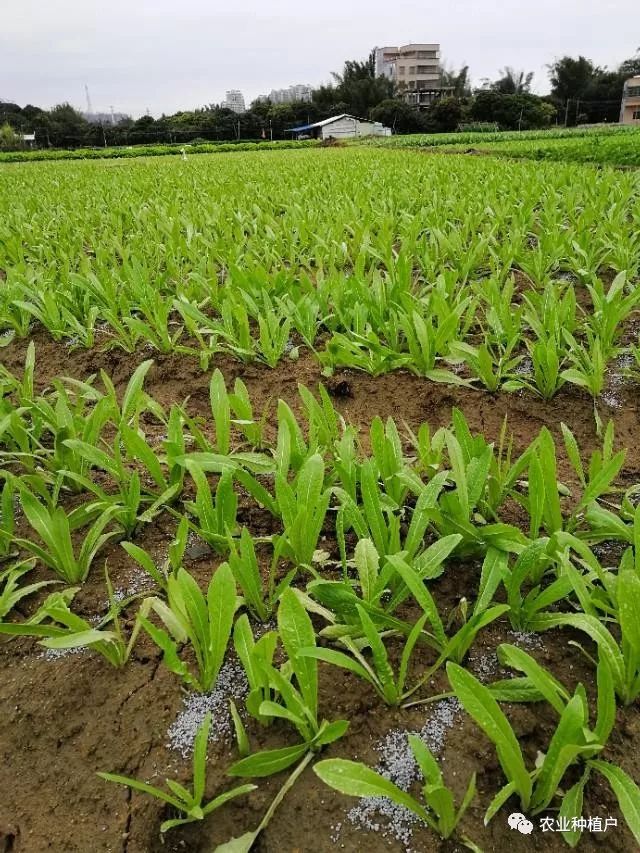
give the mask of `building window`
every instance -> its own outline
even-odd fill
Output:
[[[640,86],[635,86],[626,88],[625,93],[626,97],[636,97],[640,96]]]
[[[409,66],[408,71],[408,72],[410,75],[414,75],[416,71],[416,70],[415,66]]]
[[[632,119],[635,120],[640,120],[640,110],[634,110],[632,114]]]
[[[405,74],[405,66],[399,66],[398,71],[398,72],[400,76],[404,76]]]
[[[437,51],[417,51],[417,59],[437,59]]]

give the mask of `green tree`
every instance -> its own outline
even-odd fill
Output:
[[[397,133],[418,133],[426,130],[424,115],[419,110],[400,99],[389,98],[382,101],[371,110],[370,116],[372,120],[380,122]]]
[[[488,122],[495,122],[503,129],[530,129],[541,128],[549,125],[556,114],[556,108],[546,100],[530,93],[518,94],[503,94],[492,91],[481,91],[476,94],[471,104],[469,112],[470,118],[475,121]]]
[[[458,72],[443,65],[441,73],[441,87],[454,90],[450,93],[455,97],[460,98],[471,96],[471,88],[469,66],[467,65],[462,66]]]
[[[91,127],[81,114],[68,103],[64,103],[55,106],[48,113],[49,134],[51,143],[58,146],[75,147],[84,144],[92,133]]]
[[[500,94],[515,95],[522,94],[530,92],[531,84],[533,79],[534,73],[521,70],[517,70],[509,66],[507,66],[500,71],[501,76],[496,81],[485,81],[485,87]]]
[[[558,105],[564,105],[570,99],[585,98],[588,90],[594,79],[603,71],[581,54],[578,58],[564,56],[548,66],[551,85],[551,97]]]
[[[393,82],[386,77],[375,75],[375,53],[373,50],[365,61],[349,60],[345,62],[342,73],[332,73],[336,85],[321,88],[314,93],[314,101],[318,104],[333,102],[333,107],[344,106],[340,111],[352,113],[357,116],[368,117],[372,108],[376,106],[386,99],[392,98],[394,89]]]
[[[21,139],[12,126],[6,121],[0,128],[0,150],[7,151],[17,150],[21,145]]]
[[[428,109],[427,114],[428,129],[432,132],[450,132],[455,131],[460,123],[464,120],[467,109],[464,101],[456,97],[451,96],[441,98],[434,102]]]

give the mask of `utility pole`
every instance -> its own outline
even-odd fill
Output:
[[[564,126],[567,127],[568,123],[569,106],[570,100],[571,99],[567,99],[566,105],[565,116]]]
[[[85,84],[85,90],[87,105],[87,110],[88,114],[92,114],[93,110],[89,92],[88,86],[89,85]]]
[[[576,125],[578,124],[579,112],[580,99],[578,98],[576,101]]]

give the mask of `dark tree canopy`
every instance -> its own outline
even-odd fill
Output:
[[[534,72],[526,72],[522,70],[517,70],[508,66],[500,71],[500,77],[494,81],[485,81],[485,88],[498,93],[508,95],[513,95],[529,93],[534,75]]]
[[[579,121],[597,122],[604,121],[618,121],[623,86],[626,79],[640,72],[640,55],[625,60],[614,70],[599,67],[584,56],[573,57],[565,56],[557,60],[549,66],[549,76],[551,84],[551,98],[559,110],[563,110],[569,124],[574,124]]]

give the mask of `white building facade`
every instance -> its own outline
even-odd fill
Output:
[[[312,87],[308,84],[296,84],[283,89],[272,89],[268,95],[263,95],[259,100],[268,101],[274,104],[301,102],[311,102],[312,98]]]
[[[239,90],[228,90],[226,93],[225,100],[222,105],[227,108],[238,114],[244,113],[246,110],[244,98],[242,94]]]
[[[394,83],[398,95],[409,103],[420,106],[429,103],[440,95],[441,83],[440,45],[435,43],[413,43],[400,46],[375,47],[375,72],[377,76],[384,76]]]

